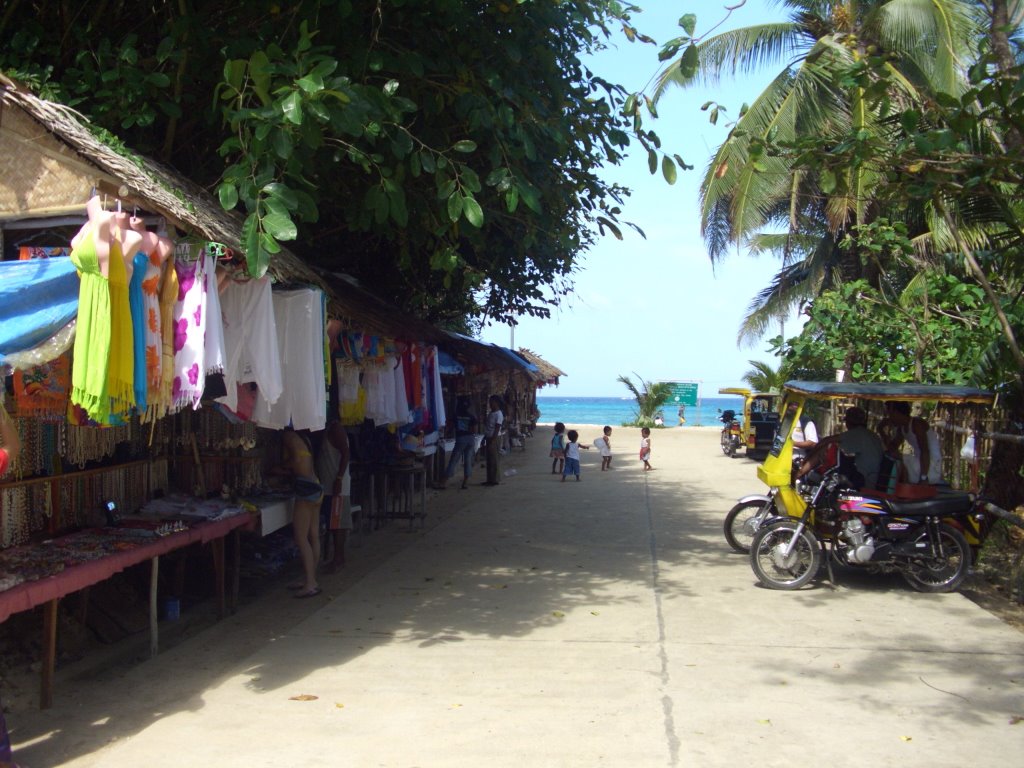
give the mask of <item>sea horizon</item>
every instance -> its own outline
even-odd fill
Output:
[[[611,396],[603,397],[581,396],[537,395],[537,407],[541,414],[538,423],[548,425],[558,422],[599,426],[620,426],[634,420],[638,410],[635,398],[628,396]],[[738,397],[715,396],[700,399],[697,406],[684,406],[685,427],[703,427],[720,425],[719,411],[728,409],[741,410],[743,401]],[[679,427],[678,403],[670,400],[661,407],[666,427]]]

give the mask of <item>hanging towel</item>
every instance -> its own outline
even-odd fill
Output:
[[[5,356],[36,347],[53,336],[77,315],[81,285],[76,273],[77,264],[67,257],[26,261],[0,262],[0,364],[5,363]],[[95,265],[95,254],[91,261]]]
[[[270,403],[276,403],[283,391],[282,371],[270,281],[267,277],[257,280],[228,283],[219,298],[222,312],[225,356],[224,371],[227,395],[217,400],[236,412],[239,408],[237,384],[255,383],[263,399]]]
[[[205,267],[206,281],[206,323],[205,346],[205,361],[207,373],[223,373],[225,362],[225,350],[223,318],[216,273],[216,259],[211,255],[207,253]]]
[[[326,425],[326,407],[323,353],[324,348],[323,337],[325,326],[322,310],[321,291],[313,289],[273,291],[273,307],[283,374],[283,393],[276,403],[270,403],[260,394],[252,419],[261,426],[280,429],[291,423],[295,429],[323,430]]]

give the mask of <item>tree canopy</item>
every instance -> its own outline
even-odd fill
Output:
[[[659,140],[623,108],[630,93],[588,69],[583,59],[613,36],[651,43],[630,24],[631,5],[608,0],[553,2],[470,0],[251,0],[242,4],[160,0],[142,5],[115,0],[80,5],[53,0],[10,0],[0,15],[0,70],[56,100],[70,104],[132,148],[166,162],[219,194],[222,205],[242,209],[250,271],[259,274],[282,243],[318,267],[351,273],[384,297],[430,320],[441,321],[476,316],[506,320],[523,313],[547,315],[551,301],[568,292],[581,256],[601,235],[621,236],[620,206],[628,191],[599,179],[601,166],[619,163],[633,140],[655,153]]]

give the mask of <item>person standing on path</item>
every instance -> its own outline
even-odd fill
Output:
[[[472,470],[478,424],[477,420],[470,410],[470,397],[463,396],[458,398],[454,420],[454,428],[455,444],[446,469],[445,477],[438,487],[441,490],[445,489],[447,481],[452,478],[460,461],[463,465],[463,477],[461,489],[467,489]]]
[[[579,445],[578,440],[579,436],[577,430],[569,430],[567,433],[568,442],[565,449],[565,462],[562,477],[563,483],[569,475],[575,475],[577,481],[580,481],[580,456],[579,452],[580,448],[589,449],[587,445]]]
[[[609,426],[603,426],[603,435],[596,442],[601,454],[602,460],[601,471],[605,471],[610,469],[612,458],[612,454],[610,442],[610,438],[612,433],[612,428]]]
[[[502,408],[502,399],[496,395],[491,395],[488,400],[489,410],[486,420],[486,466],[487,478],[483,485],[488,486],[498,486],[499,464],[500,434],[504,419]]]
[[[650,471],[652,467],[649,462],[651,451],[651,432],[649,428],[645,427],[641,431],[642,437],[639,456],[643,464],[644,471]]]
[[[561,422],[557,422],[554,426],[554,433],[551,443],[550,457],[553,459],[552,464],[552,474],[561,474],[564,469],[565,447],[565,424]]]
[[[351,481],[349,469],[350,454],[348,436],[339,419],[332,418],[326,429],[316,463],[317,476],[326,492],[321,505],[321,516],[327,515],[327,532],[333,538],[333,553],[331,562],[327,567],[327,572],[332,573],[345,566],[345,548],[348,532],[352,530],[353,524],[350,500],[351,492]]]
[[[293,476],[294,488],[293,531],[303,570],[303,581],[289,586],[296,591],[296,598],[313,597],[321,593],[316,577],[316,568],[320,553],[319,526],[319,513],[323,490],[315,473],[312,448],[307,439],[288,426],[283,433],[284,460],[279,473]]]

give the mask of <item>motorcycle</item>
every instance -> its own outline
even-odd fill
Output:
[[[799,519],[786,517],[766,521],[753,537],[750,550],[751,566],[761,583],[773,589],[790,590],[801,588],[816,576],[826,555],[842,566],[866,567],[875,572],[898,573],[914,588],[922,592],[950,592],[958,588],[968,574],[972,560],[971,549],[963,533],[968,518],[983,516],[983,506],[970,493],[950,492],[926,499],[900,501],[890,498],[871,496],[852,488],[838,467],[828,470]]]
[[[749,554],[751,543],[757,532],[769,521],[773,522],[782,515],[776,501],[777,489],[771,488],[767,494],[750,494],[739,499],[726,515],[723,526],[725,539],[733,550],[742,554]],[[797,481],[797,491],[803,498],[810,500],[816,487],[812,477]]]
[[[734,410],[726,410],[721,412],[719,419],[724,424],[720,438],[722,451],[727,456],[731,458],[736,456],[738,451],[743,445],[743,435],[741,423],[736,419]]]
[[[899,573],[913,588],[926,592],[952,592],[962,583],[970,568],[978,521],[984,518],[985,506],[968,493],[952,491],[937,492],[934,486],[896,484],[892,494],[853,488],[844,473],[843,457],[836,455],[834,464],[820,469],[820,481],[809,497],[794,480],[792,434],[807,400],[909,400],[992,405],[995,393],[966,387],[921,384],[859,383],[787,381],[781,422],[768,457],[757,469],[758,478],[771,489],[771,504],[779,515],[760,519],[751,541],[749,554],[752,570],[762,584],[773,589],[792,590],[804,586],[816,576],[827,555],[830,574],[832,563],[874,571]]]

